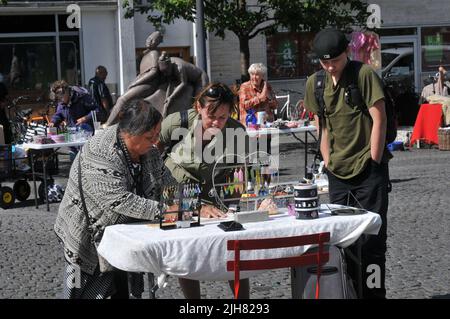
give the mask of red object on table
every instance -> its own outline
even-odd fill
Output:
[[[418,113],[411,138],[411,146],[418,140],[422,140],[429,144],[438,144],[438,130],[441,125],[442,121],[442,104],[422,104]]]

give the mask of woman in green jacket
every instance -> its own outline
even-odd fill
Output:
[[[160,148],[168,149],[165,163],[175,179],[180,183],[200,183],[202,191],[201,198],[202,204],[199,215],[203,218],[209,218],[226,217],[225,212],[221,210],[221,206],[213,188],[213,182],[218,183],[224,182],[225,177],[234,168],[226,168],[227,165],[236,164],[236,160],[242,162],[249,150],[248,136],[243,125],[230,117],[236,107],[236,96],[226,85],[219,83],[209,84],[196,98],[193,109],[186,112],[173,113],[163,120],[160,138]],[[199,281],[180,278],[179,281],[186,298],[191,299],[200,299],[200,288]],[[240,298],[248,298],[249,290],[249,284],[248,279],[241,280]]]

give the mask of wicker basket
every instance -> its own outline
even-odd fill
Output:
[[[440,128],[438,130],[438,136],[439,150],[450,150],[450,129],[446,129]]]

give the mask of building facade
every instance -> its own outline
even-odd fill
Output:
[[[0,72],[4,81],[11,87],[11,91],[47,91],[50,83],[57,79],[65,79],[72,84],[85,85],[94,72],[97,65],[104,65],[108,70],[107,84],[115,95],[121,95],[135,76],[139,60],[145,47],[145,39],[156,29],[146,21],[146,17],[138,14],[133,19],[125,19],[121,0],[86,1],[9,1],[8,6],[0,6]],[[406,3],[400,0],[378,0],[382,22],[377,32],[381,36],[382,52],[397,48],[408,55],[389,73],[409,74],[412,78],[413,90],[419,93],[427,76],[437,73],[439,65],[450,68],[450,2],[446,0],[412,0]],[[314,34],[280,32],[273,36],[259,35],[250,41],[250,63],[261,62],[267,65],[269,78],[275,90],[285,88],[303,92],[306,77],[317,68],[310,50]],[[233,84],[240,78],[240,56],[238,39],[233,33],[227,32],[224,40],[209,33],[207,39],[208,74],[211,80]],[[159,48],[194,63],[196,54],[194,25],[190,22],[179,20],[170,25],[166,25],[160,30],[165,36]],[[79,13],[67,9],[74,2],[79,8]],[[79,14],[79,27],[73,27],[75,14]],[[387,54],[382,63],[390,62]]]
[[[450,6],[450,2],[446,0],[430,0],[422,1],[380,0],[375,2],[380,7],[381,21],[381,29],[375,30],[380,36],[382,51],[398,48],[412,53],[399,62],[394,72],[407,73],[413,77],[414,90],[420,93],[424,81],[428,76],[436,74],[440,64],[450,70]],[[264,62],[268,67],[268,77],[275,89],[287,88],[303,92],[305,80],[317,67],[313,62],[311,44],[314,35],[310,33],[295,33],[281,32],[271,37],[259,36],[250,43],[251,62]],[[240,75],[239,57],[239,46],[236,36],[231,33],[227,33],[226,40],[222,40],[211,36],[210,41],[211,77],[232,84]],[[382,60],[383,67],[389,63],[389,56],[385,54],[386,59]]]

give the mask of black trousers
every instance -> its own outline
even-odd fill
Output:
[[[129,273],[118,269],[112,272],[115,289],[115,293],[111,294],[111,299],[141,299],[144,288],[143,274],[137,273]]]
[[[327,172],[329,183],[329,195],[331,203],[360,207],[372,212],[379,214],[382,220],[382,225],[378,235],[367,235],[362,247],[362,262],[363,298],[385,298],[386,293],[385,284],[385,272],[387,228],[388,192],[389,177],[388,164],[386,163],[379,164],[371,160],[369,164],[364,171],[355,177],[347,180],[338,178],[331,173]],[[347,260],[349,273],[353,280],[357,278],[356,268],[350,260]],[[372,266],[367,273],[368,265],[378,265],[381,277],[379,281],[373,279],[375,273]],[[369,276],[371,277],[368,285],[367,280]],[[354,247],[349,248],[356,252]]]

